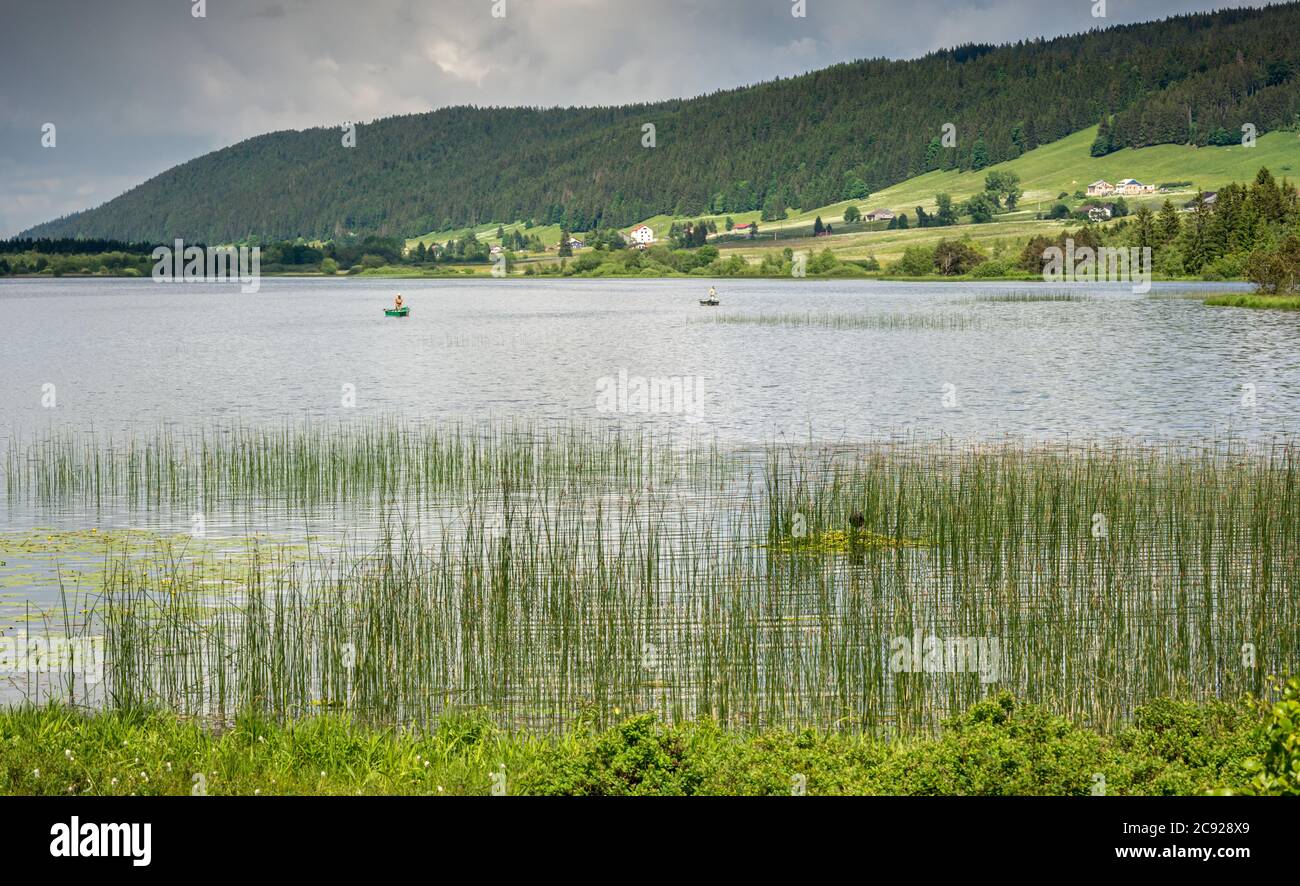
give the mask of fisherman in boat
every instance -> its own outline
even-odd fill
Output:
[[[709,290],[708,297],[708,302],[717,302],[717,297],[716,290],[712,285]]]
[[[400,310],[403,305],[403,301],[402,294],[398,293],[395,299],[395,309]]]

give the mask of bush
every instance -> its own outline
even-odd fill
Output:
[[[963,240],[941,240],[934,248],[934,265],[938,272],[946,276],[956,276],[969,273],[985,260],[985,256],[972,244]]]
[[[1300,678],[1292,678],[1282,688],[1282,697],[1277,703],[1266,707],[1268,719],[1259,729],[1258,737],[1267,746],[1262,755],[1247,760],[1243,767],[1254,774],[1250,789],[1259,794],[1300,796]]]
[[[1300,291],[1300,238],[1292,234],[1274,249],[1259,249],[1252,253],[1246,264],[1246,276],[1256,284],[1260,292],[1272,295],[1286,294]]]
[[[904,254],[894,267],[897,272],[909,276],[923,276],[934,273],[935,261],[935,250],[931,248],[919,245],[914,245],[906,248]]]
[[[1015,270],[1011,262],[1006,259],[991,259],[983,262],[974,268],[972,275],[977,278],[992,278],[1008,276]]]
[[[603,257],[595,253],[590,252],[579,255],[571,264],[574,273],[583,273],[593,271],[602,265]]]

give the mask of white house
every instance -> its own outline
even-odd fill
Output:
[[[1146,194],[1154,194],[1156,190],[1155,185],[1145,185],[1134,179],[1130,178],[1119,182],[1115,189],[1117,192],[1126,196],[1136,196]]]
[[[1086,191],[1087,196],[1108,196],[1115,192],[1115,186],[1104,180],[1100,180],[1089,185]]]
[[[633,229],[629,234],[629,238],[632,243],[642,246],[650,245],[655,242],[654,230],[643,224]]]
[[[884,221],[894,220],[895,215],[891,210],[885,209],[878,209],[870,212],[865,216],[867,222]]]

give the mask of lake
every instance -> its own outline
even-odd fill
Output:
[[[720,280],[720,307],[699,306],[710,280],[269,280],[248,296],[234,287],[119,280],[1,281],[0,429],[8,439],[0,527],[0,641],[67,634],[107,638],[108,676],[80,696],[138,701],[217,718],[253,703],[278,716],[342,707],[378,722],[428,720],[453,707],[487,707],[508,723],[548,730],[588,715],[607,723],[634,709],[674,718],[709,714],[735,727],[806,724],[893,733],[928,729],[998,685],[1105,728],[1155,694],[1218,698],[1259,689],[1263,667],[1242,667],[1240,648],[1282,673],[1300,666],[1300,507],[1294,477],[1300,315],[1206,307],[1185,295],[1233,287],[1159,284],[1148,298],[1115,286]],[[25,678],[10,665],[0,698],[66,691],[56,679]],[[398,290],[413,311],[405,320],[382,315]]]
[[[721,280],[721,307],[700,307],[708,280],[329,280],[267,278],[258,294],[242,295],[236,286],[162,284],[127,280],[0,281],[5,346],[0,354],[0,432],[31,431],[53,424],[105,430],[220,422],[273,423],[297,419],[393,414],[417,418],[504,415],[601,420],[596,393],[604,377],[700,377],[705,390],[698,424],[679,416],[648,416],[659,423],[691,424],[730,443],[755,443],[781,436],[858,439],[906,427],[971,439],[1013,434],[1037,438],[1235,434],[1258,438],[1294,430],[1300,395],[1300,314],[1208,308],[1193,300],[1136,297],[1123,288],[1079,284],[1051,289],[1092,298],[1065,303],[977,301],[981,297],[1046,291],[1039,285]],[[966,322],[964,328],[833,328],[706,322],[713,316],[866,314]],[[400,290],[414,310],[408,319],[389,319],[380,312]],[[1154,294],[1232,289],[1227,285],[1155,285]],[[41,407],[44,384],[55,384],[56,409]],[[1255,385],[1255,407],[1243,408],[1243,385]],[[355,386],[355,407],[343,407],[343,385]]]

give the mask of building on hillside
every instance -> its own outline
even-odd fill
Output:
[[[629,240],[633,243],[639,246],[644,247],[654,243],[655,239],[654,233],[652,229],[646,225],[642,224],[633,229],[629,234]]]
[[[1134,179],[1130,178],[1119,182],[1115,189],[1116,192],[1125,196],[1137,196],[1155,193],[1156,189],[1155,185],[1146,185]]]
[[[732,231],[733,233],[738,232],[748,232],[751,227],[751,223],[741,223],[733,226]]]
[[[498,245],[493,245],[490,250],[490,254],[494,256],[497,255],[502,254],[503,250],[502,246]]]
[[[571,237],[568,242],[571,249],[582,249],[585,245],[583,241],[573,237]]]
[[[865,220],[869,222],[884,221],[889,221],[894,219],[895,215],[891,210],[885,209],[878,209],[870,212],[865,216]]]
[[[1090,222],[1098,223],[1109,220],[1114,217],[1115,208],[1114,204],[1106,204],[1102,205],[1094,205],[1087,207],[1087,213]]]
[[[1218,191],[1211,192],[1202,192],[1199,196],[1207,206],[1213,206],[1217,203]],[[1194,199],[1184,204],[1183,211],[1193,211],[1198,201]]]
[[[1089,185],[1086,190],[1086,194],[1090,197],[1101,196],[1109,196],[1115,192],[1115,186],[1104,180],[1100,180]]]

